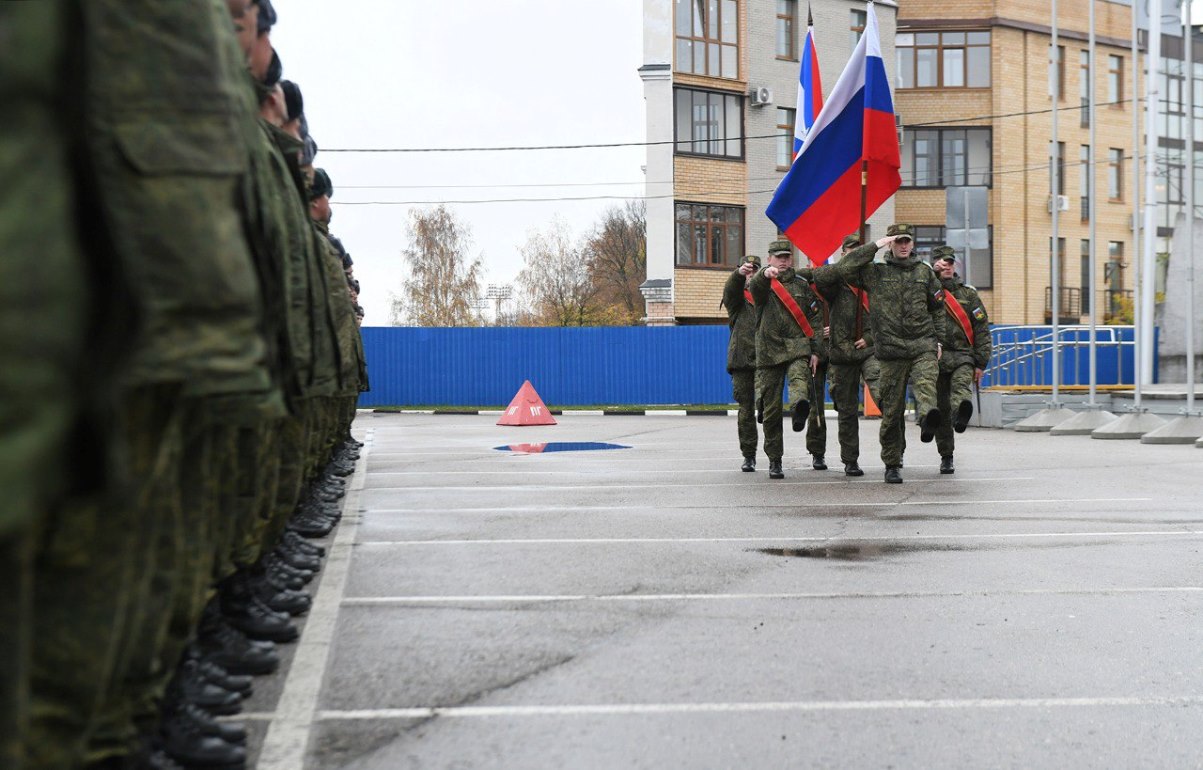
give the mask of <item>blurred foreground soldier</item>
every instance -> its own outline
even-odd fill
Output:
[[[937,402],[943,418],[935,436],[941,460],[940,473],[954,474],[954,434],[964,432],[973,413],[972,391],[979,384],[992,352],[992,342],[987,314],[975,288],[965,284],[955,272],[955,252],[950,246],[940,246],[933,250],[933,266],[944,290],[945,308],[948,316],[944,329],[937,387]]]
[[[788,382],[788,397],[794,433],[803,431],[811,407],[809,396],[812,375],[818,361],[817,354],[816,327],[821,328],[821,316],[817,300],[805,280],[798,277],[793,268],[792,245],[784,239],[770,243],[767,266],[753,276],[749,286],[758,314],[755,357],[764,421],[764,446],[770,462],[769,479],[784,479],[782,464],[783,452],[782,387]]]
[[[728,315],[730,335],[727,356],[727,370],[732,378],[733,396],[738,406],[737,427],[740,449],[743,457],[742,472],[755,472],[758,435],[755,414],[756,390],[756,306],[748,286],[761,265],[760,257],[749,254],[727,280],[723,294],[723,303]]]
[[[913,258],[913,226],[909,224],[891,224],[884,238],[854,250],[834,266],[842,279],[869,292],[873,309],[871,317],[875,353],[880,363],[880,405],[882,418],[879,434],[886,483],[902,483],[901,469],[904,447],[904,416],[907,381],[911,381],[920,412],[921,442],[931,442],[942,416],[936,405],[936,385],[941,338],[944,333],[944,310],[943,289],[931,268]],[[890,248],[884,263],[873,262],[878,249]]]
[[[828,341],[831,364],[831,395],[839,417],[839,438],[841,458],[847,476],[863,476],[863,471],[858,465],[859,447],[858,408],[862,381],[869,386],[871,396],[875,402],[879,400],[878,382],[880,371],[873,347],[868,292],[846,282],[834,266],[824,266],[810,271],[799,271],[811,276],[828,302],[830,309],[830,323]],[[854,234],[844,237],[840,256],[844,257],[862,245],[859,236]]]

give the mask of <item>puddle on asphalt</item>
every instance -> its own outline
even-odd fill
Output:
[[[628,446],[601,442],[546,442],[542,443],[530,443],[514,444],[494,447],[495,450],[531,454],[555,452],[584,451],[610,450],[632,448]]]
[[[960,546],[941,544],[926,544],[922,543],[906,544],[876,543],[869,544],[846,543],[829,546],[794,548],[771,548],[749,549],[755,552],[778,557],[789,557],[843,561],[867,561],[899,554],[919,553],[924,552],[978,550]]]

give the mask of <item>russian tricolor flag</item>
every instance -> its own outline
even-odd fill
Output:
[[[900,156],[892,101],[880,46],[878,25],[872,1],[868,3],[865,31],[832,92],[806,136],[798,156],[777,189],[765,213],[816,266],[823,263],[839,247],[844,236],[861,226],[861,161],[867,161],[867,190],[865,214],[867,218],[900,187]]]
[[[822,109],[823,101],[820,75],[814,38],[813,19],[808,5],[808,26],[803,46],[799,76],[799,83],[795,121],[795,132],[793,146],[793,157],[797,156],[803,145],[807,134],[814,124]]]

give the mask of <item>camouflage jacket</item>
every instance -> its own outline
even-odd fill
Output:
[[[727,356],[727,372],[742,369],[754,369],[756,361],[756,307],[748,302],[744,294],[746,282],[745,277],[736,269],[728,279],[724,287],[723,303],[728,315],[730,334]]]
[[[819,300],[810,289],[807,281],[797,276],[793,268],[781,271],[778,280],[801,308],[813,330],[815,339],[808,337],[782,302],[772,290],[770,280],[764,274],[766,267],[753,276],[749,288],[757,307],[757,323],[755,360],[758,367],[778,366],[817,353],[822,341],[823,320]]]
[[[929,266],[911,258],[904,262],[889,260],[883,263],[873,262],[878,247],[873,243],[869,243],[851,252],[834,266],[839,277],[850,284],[860,286],[868,290],[872,309],[871,322],[875,354],[879,360],[896,360],[913,358],[923,353],[936,351],[936,342],[944,336],[945,316],[943,290],[937,277]]]
[[[320,246],[326,276],[330,317],[333,325],[339,365],[338,374],[338,387],[335,394],[339,396],[356,395],[360,392],[360,372],[356,342],[359,332],[342,262],[337,251],[331,242],[327,223],[315,222],[314,227],[322,236]]]
[[[943,349],[940,364],[941,370],[950,371],[962,365],[968,364],[985,370],[991,356],[992,346],[988,317],[976,289],[963,283],[960,277],[941,280],[944,290],[956,299],[970,321],[975,343],[971,346],[959,322],[946,310],[944,333],[940,339]]]
[[[859,363],[873,355],[873,336],[870,326],[870,313],[863,306],[848,284],[841,278],[834,265],[825,265],[813,270],[800,271],[813,276],[813,281],[826,300],[829,311],[829,331],[827,343],[830,360],[837,364]],[[860,335],[868,344],[860,350],[855,347],[859,308]]]

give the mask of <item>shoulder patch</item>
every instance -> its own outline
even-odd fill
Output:
[[[943,302],[944,298],[944,292],[942,288],[937,290],[933,293],[933,297],[935,301],[939,302]]]
[[[971,312],[974,318],[979,321],[985,320],[986,316],[984,309],[980,305]]]

